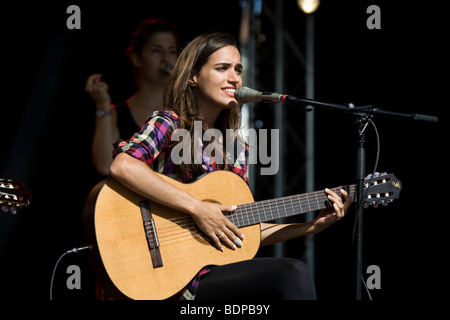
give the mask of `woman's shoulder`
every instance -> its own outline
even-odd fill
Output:
[[[153,126],[159,127],[159,128],[163,127],[167,130],[172,131],[178,128],[178,116],[175,112],[174,110],[168,109],[164,109],[162,110],[157,110],[155,111],[150,115],[146,121],[147,124]]]
[[[176,122],[178,121],[178,116],[173,109],[164,109],[162,110],[157,110],[152,113],[149,118],[149,120],[151,120],[157,118],[162,118]]]

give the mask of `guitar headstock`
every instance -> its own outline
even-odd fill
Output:
[[[9,209],[14,208],[23,208],[29,206],[31,203],[31,193],[29,189],[22,183],[14,181],[10,179],[0,179],[0,207],[5,207]]]
[[[393,200],[398,198],[402,187],[401,182],[393,174],[381,173],[376,173],[372,176],[371,174],[366,177],[364,181],[364,193],[365,197],[364,202],[364,206],[365,208],[372,204],[376,208],[379,204],[386,205],[392,202]]]

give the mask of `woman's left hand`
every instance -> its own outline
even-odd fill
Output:
[[[321,210],[317,218],[313,221],[314,229],[314,233],[319,232],[328,227],[345,216],[346,213],[352,202],[352,200],[348,192],[343,189],[340,189],[340,193],[344,196],[345,201],[343,202],[341,197],[333,191],[329,189],[325,189],[329,201],[333,204],[331,207]]]

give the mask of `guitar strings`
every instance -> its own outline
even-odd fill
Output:
[[[255,220],[255,216],[260,220],[264,215],[264,221],[269,221],[275,219],[272,214],[272,211],[284,212],[286,216],[317,210],[326,207],[326,203],[331,204],[323,190],[314,192],[295,195],[249,203],[239,205],[237,210],[228,216],[230,220],[240,226],[240,222],[245,226],[259,223]],[[210,240],[202,231],[198,229],[194,221],[190,215],[166,219],[162,224],[156,223],[156,230],[150,231],[154,235],[148,239],[151,246],[156,246],[155,232],[160,246],[169,245],[182,241],[189,240],[193,240],[193,236],[200,238],[206,242],[210,242]],[[348,186],[350,194],[354,194],[356,187],[355,185]],[[331,189],[337,193],[341,187]],[[286,206],[287,199],[290,203]],[[283,204],[278,207],[278,203]],[[253,218],[253,223],[249,222]],[[317,202],[317,208],[315,203],[313,202]],[[267,214],[266,209],[269,211]]]
[[[310,201],[310,197],[306,196],[297,195],[276,199],[267,200],[239,205],[237,212],[233,213],[229,216],[231,220],[238,220],[240,219],[245,220],[244,218],[249,216],[249,213],[255,215],[254,210],[255,208],[258,212],[257,213],[260,217],[265,216],[268,221],[274,218],[274,217],[267,218],[267,213],[264,211],[267,209],[275,209],[273,205],[280,211],[277,204],[280,199],[283,200],[289,199],[291,202],[287,207],[284,203],[282,209],[286,212],[290,211],[295,212],[300,208],[303,213],[309,210],[314,211],[320,208],[320,203],[325,203],[324,200],[326,201],[327,197],[321,193],[319,196],[315,195],[315,201],[317,202],[318,208],[314,207],[315,203],[312,207],[309,203],[306,205],[300,202],[305,199]],[[184,217],[180,217],[168,219],[166,224],[179,223],[193,218],[186,216]],[[291,200],[296,197],[299,198],[295,200],[296,204],[292,204]]]
[[[301,212],[315,211],[321,209],[320,203],[324,204],[328,202],[331,206],[331,204],[322,190],[310,193],[284,197],[281,198],[243,204],[238,206],[238,211],[230,215],[229,217],[231,221],[236,223],[247,221],[248,225],[256,223],[255,218],[255,214],[260,219],[264,214],[265,221],[276,219],[271,212],[274,209],[281,211],[278,207],[277,202],[283,203],[283,208],[286,216],[290,216],[289,212],[296,214],[299,208]],[[166,223],[160,225],[159,228],[164,229],[163,225],[179,224],[192,219],[189,215],[184,217],[179,217],[168,219]],[[355,185],[349,185],[349,190],[350,194],[355,193],[356,187]],[[286,200],[290,200],[290,207],[288,209],[285,204]],[[314,203],[311,207],[311,200],[317,202],[317,209]],[[331,190],[337,192],[342,187],[338,187]],[[307,200],[306,206],[302,201]],[[270,213],[265,213],[267,208]],[[270,214],[271,218],[267,218],[268,214]],[[272,208],[274,203],[276,208]],[[292,203],[294,198],[295,204]],[[253,222],[249,221],[253,218]],[[255,213],[255,208],[257,212]]]
[[[203,233],[197,229],[195,222],[191,217],[187,216],[185,217],[181,217],[169,219],[172,222],[167,222],[157,227],[158,231],[158,238],[160,246],[167,245],[171,245],[184,240],[192,240],[192,233],[206,241],[210,242],[203,237]],[[264,211],[261,213],[257,213],[260,217],[263,214],[267,217],[265,213],[265,209],[271,209],[271,204],[274,203],[274,199],[270,200],[266,200],[258,204],[256,203],[251,203],[244,205],[240,209],[247,207],[256,207],[256,209]],[[229,217],[235,218],[231,220],[237,220],[241,219],[243,220],[246,215],[249,222],[248,216],[248,212],[241,211]],[[294,209],[302,208],[303,211],[302,205],[293,205]],[[152,244],[156,246],[156,240],[151,240]],[[303,207],[307,208],[312,209],[309,205]],[[161,226],[165,225],[165,227]]]
[[[197,229],[195,224],[193,220],[188,227],[184,227],[181,229],[177,229],[170,232],[158,233],[158,241],[161,246],[167,245],[186,240],[191,240],[194,235],[199,237],[205,241],[209,241],[203,237],[203,233]],[[156,247],[156,240],[153,237],[149,239],[151,244]],[[176,224],[172,227],[178,227]]]
[[[302,212],[306,212],[308,210],[314,211],[320,209],[320,204],[327,200],[326,194],[320,191],[315,192],[313,196],[308,196],[308,194],[289,196],[275,199],[271,199],[262,201],[243,204],[238,206],[238,211],[228,216],[233,220],[239,220],[241,217],[243,222],[249,213],[254,215],[254,210],[257,210],[260,217],[263,215],[270,221],[273,217],[273,216],[269,219],[264,209],[274,209],[273,206],[274,203],[277,210],[278,208],[277,202],[283,203],[283,201],[290,200],[290,204],[287,209],[285,204],[283,204],[284,211],[296,211],[300,208]],[[164,229],[163,225],[170,225],[174,223],[180,224],[187,220],[192,219],[190,216],[186,215],[187,216],[166,219],[167,223],[161,225],[158,227]],[[312,197],[316,197],[312,200],[317,202],[318,208],[314,207],[315,204],[311,207],[310,203],[305,204],[300,201],[306,200],[310,202]],[[354,187],[350,186],[351,192],[353,191]],[[295,204],[291,203],[294,198]]]
[[[310,193],[291,196],[243,204],[238,206],[238,211],[229,216],[231,221],[238,224],[247,220],[247,225],[256,224],[255,215],[260,219],[264,214],[265,222],[275,219],[269,211],[271,217],[267,219],[266,209],[270,210],[277,209],[277,211],[281,211],[277,204],[278,202],[283,203],[283,209],[287,217],[289,213],[298,214],[298,209],[300,209],[300,213],[321,209],[320,203],[326,207],[327,202],[331,204],[327,198],[327,196],[322,190]],[[188,240],[192,240],[192,233],[205,241],[210,242],[204,237],[204,233],[198,229],[192,217],[187,216],[167,219],[165,223],[157,225],[157,232],[160,245],[172,244],[181,241]],[[349,193],[353,194],[357,188],[354,184],[349,186]],[[316,200],[318,208],[311,206],[310,202]],[[287,207],[282,200],[290,200],[290,206]],[[331,190],[337,192],[342,187],[338,187]],[[252,215],[254,223],[249,222]],[[295,204],[291,203],[294,199]],[[307,204],[302,203],[306,200]],[[250,216],[248,211],[250,211]]]
[[[246,209],[253,211],[254,207],[258,210],[271,209],[271,205],[274,203],[283,202],[279,200],[286,200],[288,199],[292,201],[293,198],[298,197],[295,201],[296,203],[301,201],[306,200],[310,201],[308,195],[293,195],[295,196],[290,196],[274,199],[265,200],[257,202],[248,203],[239,205],[239,209],[243,209],[249,211]],[[168,223],[166,224],[176,223],[180,223],[184,220],[192,218],[187,215],[186,216],[167,219]],[[293,205],[291,202],[291,207],[298,209],[299,205],[301,207],[303,212],[303,206],[305,206],[305,210],[311,206],[309,204],[305,205],[301,203]],[[249,212],[243,212],[239,211],[234,214],[233,212],[229,217],[237,217],[240,215],[247,215]],[[326,195],[324,195],[319,190],[320,194],[319,197],[323,199],[319,199],[317,195],[315,195],[316,201],[321,201],[326,200]]]
[[[289,211],[296,212],[299,208],[301,212],[314,211],[320,209],[319,201],[322,202],[327,199],[326,195],[321,191],[311,192],[309,197],[308,194],[303,194],[285,197],[277,199],[273,199],[250,203],[245,204],[238,206],[239,211],[234,214],[230,215],[230,220],[237,222],[241,221],[242,223],[247,217],[247,221],[250,222],[248,211],[254,215],[253,208],[259,212],[255,213],[260,217],[264,215],[267,220],[271,220],[273,216],[269,219],[264,209],[273,209],[273,203],[279,209],[277,203],[287,199],[291,200],[291,204],[288,209],[284,204],[282,209],[287,213]],[[203,236],[204,234],[198,230],[194,221],[190,216],[167,219],[165,223],[157,225],[157,234],[160,245],[170,244],[186,239],[192,239],[192,233],[206,241],[207,241]],[[309,203],[306,205],[300,201],[305,200],[311,201],[314,196],[319,206],[318,208],[312,207]],[[353,192],[355,187],[352,185],[349,192]],[[296,198],[296,204],[292,204],[292,199]],[[335,192],[340,188],[334,188]]]

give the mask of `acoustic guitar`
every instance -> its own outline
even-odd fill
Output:
[[[112,297],[119,298],[154,300],[169,298],[185,287],[202,268],[209,265],[221,265],[251,259],[256,255],[260,245],[260,227],[259,223],[323,209],[331,205],[324,191],[320,191],[255,202],[248,186],[240,177],[230,171],[216,171],[206,175],[192,183],[184,184],[162,175],[163,179],[204,201],[216,202],[227,205],[238,205],[234,212],[226,214],[229,220],[239,227],[245,235],[242,247],[235,250],[225,247],[223,252],[219,251],[210,243],[209,238],[197,228],[192,218],[187,214],[148,200],[126,188],[116,180],[110,177],[95,186],[87,198],[83,214],[84,225],[86,238],[91,249],[89,254],[92,266],[99,282]],[[382,174],[365,180],[365,204],[386,204],[398,198],[402,183],[391,174]],[[356,184],[344,187],[350,194],[352,199],[356,199]],[[338,192],[339,188],[332,189]]]
[[[15,181],[11,179],[6,179],[0,178],[0,207],[12,212],[15,213],[17,209],[28,207],[31,203],[32,194],[27,186],[20,182]]]

